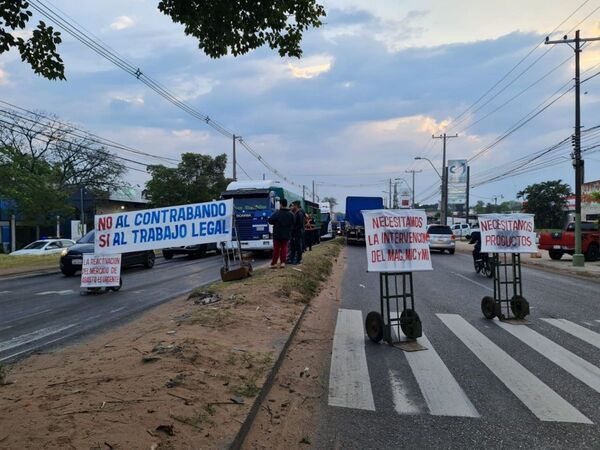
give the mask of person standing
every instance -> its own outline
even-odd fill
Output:
[[[279,267],[284,268],[287,259],[288,243],[292,235],[292,230],[294,226],[295,218],[291,211],[287,208],[288,204],[286,199],[280,199],[280,208],[269,219],[269,223],[273,225],[273,256],[270,268],[276,268],[279,260]]]
[[[289,260],[291,264],[301,264],[304,242],[304,234],[305,214],[300,205],[300,201],[293,201],[291,210],[295,217],[294,224],[292,231],[291,247],[291,251]]]

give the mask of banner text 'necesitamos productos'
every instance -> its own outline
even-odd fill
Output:
[[[365,224],[365,232],[368,266],[368,271],[375,272],[405,272],[427,270],[432,270],[429,248],[429,241],[426,229],[427,222],[425,212],[421,210],[401,209],[399,210],[376,210],[362,211]]]
[[[479,223],[481,235],[481,251],[487,253],[533,253],[537,252],[536,235],[534,228],[534,214],[527,214],[519,213],[517,214],[491,214],[479,215]]]
[[[109,254],[158,249],[171,247],[223,242],[231,240],[232,232],[232,219],[233,201],[230,199],[219,201],[144,210],[95,216],[95,254]]]

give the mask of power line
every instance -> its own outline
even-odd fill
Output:
[[[220,134],[229,138],[233,138],[234,133],[207,115],[196,110],[178,98],[159,83],[110,49],[100,41],[100,42],[91,38],[82,31],[75,25],[62,17],[41,0],[30,0],[29,2],[32,7],[41,14],[59,26],[76,39],[98,54],[114,64],[146,85],[151,89],[171,103],[194,117],[204,122]],[[300,187],[301,185],[293,182],[288,178],[284,176],[272,166],[266,162],[260,154],[250,147],[249,143],[243,143],[244,148],[272,173],[290,184]]]

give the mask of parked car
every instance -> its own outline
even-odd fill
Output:
[[[73,246],[75,242],[69,239],[43,239],[32,242],[23,248],[9,254],[14,256],[31,255],[43,255],[61,253],[65,249]]]
[[[429,236],[429,246],[430,250],[438,250],[443,254],[446,250],[451,254],[455,254],[455,237],[450,226],[438,224],[431,224],[427,226],[427,232]]]
[[[84,236],[71,247],[63,250],[60,260],[60,270],[66,276],[72,276],[81,270],[83,260],[81,255],[94,252],[94,229]],[[121,267],[124,268],[138,265],[142,265],[148,269],[153,267],[155,263],[155,253],[151,250],[124,253],[122,256]]]
[[[166,248],[162,250],[163,257],[168,260],[172,259],[174,255],[184,255],[201,258],[205,256],[207,252],[212,251],[218,254],[219,250],[216,243],[211,243],[209,244],[200,244],[187,246]]]
[[[575,222],[569,222],[563,231],[553,232],[543,232],[539,234],[539,241],[538,248],[542,250],[547,250],[551,259],[558,260],[565,254],[573,255],[575,251]],[[587,261],[596,261],[600,256],[600,233],[598,223],[582,221],[581,225],[582,235],[582,251]]]
[[[456,223],[451,226],[453,234],[455,235],[455,237],[461,238],[465,238],[469,239],[470,237],[471,231],[471,227],[469,224],[465,223]]]

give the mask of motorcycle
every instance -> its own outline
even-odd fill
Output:
[[[474,256],[474,267],[477,274],[481,274],[489,278],[493,278],[493,271],[492,264],[488,255],[484,253],[480,253],[478,257]]]

